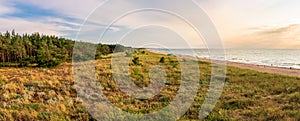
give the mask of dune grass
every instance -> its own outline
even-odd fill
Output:
[[[0,68],[0,120],[93,120],[92,116],[90,115],[77,97],[76,87],[72,78],[72,64],[65,64],[54,69],[34,68]],[[215,108],[205,120],[296,120],[300,120],[300,78],[264,73],[246,69],[241,69],[233,67],[227,67],[227,74],[226,81],[223,92]],[[104,87],[103,92],[114,105],[125,111],[132,113],[147,113],[156,111],[168,105],[174,98],[181,82],[181,68],[178,61],[185,61],[185,59],[178,59],[175,57],[153,53],[143,50],[141,50],[136,53],[131,55],[132,60],[138,56],[137,63],[133,62],[130,63],[130,76],[135,84],[140,87],[145,87],[150,84],[149,73],[153,65],[159,65],[165,69],[168,81],[159,94],[147,100],[141,100],[135,99],[121,92],[113,79],[111,70],[112,66],[110,57],[105,57],[97,60],[97,77],[100,83]],[[200,79],[199,81],[200,87],[192,105],[186,113],[179,120],[198,120],[198,114],[207,92],[209,85],[211,73],[211,64],[206,62],[198,62],[200,71]]]

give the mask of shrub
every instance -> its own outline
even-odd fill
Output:
[[[26,59],[23,60],[19,63],[19,67],[25,67],[29,66],[30,62],[30,60],[28,59],[24,60]]]
[[[131,57],[132,53],[127,51],[124,53],[126,54],[125,57]]]
[[[289,97],[289,102],[300,103],[300,94],[298,91],[297,93],[291,94],[290,99]]]
[[[134,57],[133,61],[132,59],[133,64],[138,65],[140,65],[139,57]]]
[[[222,108],[225,109],[229,110],[229,109],[233,110],[238,109],[246,109],[248,107],[255,105],[255,102],[252,100],[248,99],[240,100],[242,99],[238,100],[233,99],[231,100],[230,100],[226,102],[222,105]]]
[[[163,57],[162,56],[159,62],[162,63],[166,62],[165,61],[165,58]]]
[[[38,63],[38,67],[45,67],[52,68],[57,66],[61,64],[62,64],[62,60],[61,60],[54,58],[50,59],[52,60],[45,61],[41,61]]]

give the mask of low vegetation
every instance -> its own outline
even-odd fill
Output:
[[[55,68],[17,68],[9,67],[0,68],[0,120],[94,120],[87,110],[82,104],[82,100],[78,99],[75,82],[72,77],[72,64],[64,64]],[[232,67],[228,67],[227,72],[226,83],[222,94],[216,106],[205,120],[296,120],[300,120],[300,78],[265,73]],[[174,56],[170,56],[152,53],[145,50],[141,50],[134,53],[124,53],[124,56],[131,58],[130,65],[130,76],[133,82],[140,87],[147,87],[151,82],[149,76],[149,72],[154,65],[158,65],[165,69],[167,76],[166,86],[162,89],[160,93],[152,98],[145,100],[135,99],[123,93],[118,87],[113,78],[111,68],[112,68],[110,55],[100,58],[96,61],[97,69],[97,77],[103,88],[102,90],[106,97],[116,106],[125,111],[132,113],[147,113],[156,111],[168,105],[174,98],[181,82],[181,69],[179,61],[185,61],[185,59],[178,59]],[[197,96],[194,98],[194,102],[187,112],[179,120],[198,120],[199,111],[204,100],[209,86],[211,73],[211,64],[204,62],[198,62],[200,71],[200,78],[199,83],[200,85]],[[123,118],[116,116],[111,116],[111,118]]]

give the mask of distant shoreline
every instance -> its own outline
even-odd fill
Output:
[[[273,66],[269,66],[259,65],[251,64],[236,62],[226,61],[226,65],[229,66],[235,67],[243,69],[248,69],[257,71],[262,72],[270,73],[273,74],[277,74],[289,76],[300,77],[300,69],[291,68],[277,67]],[[193,58],[197,58],[198,61],[208,62],[212,62],[210,61],[212,60],[203,58],[196,57],[192,57]],[[163,54],[165,55],[169,53],[164,52],[160,52],[149,50],[150,52],[159,54]],[[186,58],[192,58],[190,57],[192,56],[184,55],[178,55],[176,56]]]

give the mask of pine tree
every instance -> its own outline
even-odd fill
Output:
[[[96,56],[106,55],[112,53],[116,46],[116,45],[93,44],[85,42],[77,42],[79,46],[74,50],[79,51],[73,54],[75,41],[54,36],[41,35],[38,33],[34,33],[30,35],[26,34],[21,35],[17,34],[13,29],[11,33],[7,31],[3,34],[0,33],[0,61],[2,66],[11,66],[11,64],[22,67],[32,65],[36,65],[40,67],[54,67],[62,63],[67,62],[71,62],[74,56],[74,60],[85,61],[95,59],[95,55],[94,48],[97,47]],[[118,45],[120,51],[123,51],[125,47]]]

